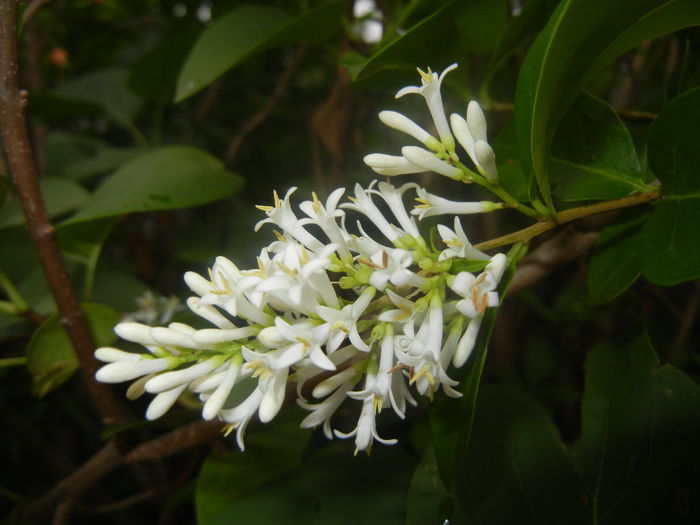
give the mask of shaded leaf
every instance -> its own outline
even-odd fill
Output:
[[[53,217],[59,216],[74,210],[84,204],[89,198],[89,193],[80,185],[73,181],[57,177],[43,177],[39,183],[41,192],[45,201],[49,215]],[[25,219],[19,199],[16,195],[12,195],[7,205],[0,210],[0,228],[19,226],[25,223]]]
[[[53,314],[35,331],[27,348],[27,368],[33,376],[32,392],[39,397],[44,396],[68,380],[79,367],[79,363],[72,345],[62,325],[58,314]],[[117,339],[112,329],[119,320],[119,315],[112,307],[103,304],[87,303],[82,305],[96,345],[101,346],[108,346]]]
[[[582,409],[582,436],[574,451],[584,481],[588,486],[595,522],[623,524],[650,523],[695,523],[700,515],[700,502],[689,494],[699,494],[700,455],[696,445],[700,436],[700,387],[680,372],[669,366],[658,368],[658,359],[648,340],[640,338],[623,347],[604,344],[590,351],[586,364],[586,388]]]
[[[179,74],[175,95],[175,101],[180,102],[204,88],[240,62],[266,49],[294,42],[322,40],[333,34],[339,27],[344,6],[344,2],[327,2],[296,17],[292,16],[277,8],[255,5],[239,7],[217,19],[199,36],[186,59]]]
[[[542,197],[551,207],[551,194],[549,180],[549,154],[554,134],[565,112],[593,76],[615,57],[644,40],[696,24],[700,22],[700,4],[695,0],[631,0],[613,3],[602,0],[564,0],[555,11],[548,23],[529,51],[520,73],[516,94],[515,114],[522,161],[526,171],[534,174]]]
[[[290,464],[280,452],[286,445],[280,440],[267,456],[258,458],[264,463],[252,464],[247,476],[218,477],[219,496],[216,512],[211,512],[209,489],[210,477],[206,465],[197,487],[198,523],[204,525],[227,524],[234,522],[275,524],[300,523],[311,525],[374,525],[378,523],[396,525],[405,523],[406,494],[414,464],[411,457],[397,447],[374,448],[371,457],[361,456],[354,457],[348,443],[336,442],[303,459],[299,466],[281,476],[276,464]],[[233,469],[234,462],[228,461],[228,469]],[[263,484],[263,477],[269,480]]]
[[[585,505],[585,492],[572,463],[563,445],[557,429],[544,409],[529,396],[512,387],[484,386],[479,394],[474,429],[465,457],[458,474],[455,489],[455,495],[469,518],[468,523],[516,523],[520,524],[551,523],[584,524],[591,523],[590,514]]]
[[[697,125],[700,114],[700,87],[683,93],[666,106],[653,124],[648,141],[648,156],[650,168],[662,183],[661,189],[662,199],[658,202],[642,233],[642,272],[647,279],[660,285],[671,285],[700,278],[700,230],[697,226],[700,216],[700,178],[697,173],[697,168],[700,164],[700,131]]]
[[[452,487],[458,466],[466,450],[472,428],[476,399],[486,357],[487,349],[499,308],[488,308],[484,315],[475,346],[469,359],[464,366],[466,372],[461,380],[458,389],[464,396],[457,398],[450,398],[440,391],[431,404],[429,411],[431,430],[435,455],[444,486],[449,489]],[[504,297],[517,263],[526,252],[526,248],[516,245],[509,255],[509,265],[498,289],[499,297]]]
[[[422,525],[428,523],[442,524],[445,520],[453,516],[450,507],[451,497],[444,487],[437,465],[433,448],[428,446],[421,461],[414,471],[407,498],[407,512],[406,525]]]
[[[172,209],[199,205],[229,197],[240,189],[243,183],[240,177],[225,170],[221,162],[201,150],[187,146],[169,146],[152,151],[125,164],[103,182],[88,201],[66,224],[136,212]]]
[[[79,78],[72,79],[60,85],[53,90],[53,95],[62,98],[85,102],[98,106],[120,123],[129,125],[136,113],[141,108],[141,101],[129,89],[127,85],[128,72],[124,69],[118,68],[113,68],[89,73]]]
[[[619,295],[632,285],[640,274],[640,232],[648,215],[635,214],[632,218],[621,220],[605,228],[596,242],[587,273],[587,284],[588,292],[595,301],[601,303],[610,301]]]
[[[343,63],[347,68],[353,79],[357,80],[361,73],[371,70],[390,67],[405,66],[412,69],[427,60],[431,60],[430,64],[433,68],[439,65],[434,63],[435,50],[447,48],[450,31],[446,29],[446,25],[452,26],[454,13],[452,8],[455,2],[451,0],[444,3],[432,13],[386,44],[382,46],[362,62],[355,53],[345,57]]]
[[[628,131],[615,112],[606,102],[586,93],[582,93],[572,105],[560,125],[552,146],[551,178],[552,192],[556,200],[567,201],[620,198],[638,191],[648,191],[649,187],[642,181],[642,172],[632,139]]]

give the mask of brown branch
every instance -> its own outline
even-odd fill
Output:
[[[195,446],[209,442],[220,436],[223,423],[218,421],[197,421],[171,431],[139,445],[123,455],[118,449],[116,440],[112,439],[85,463],[70,475],[59,482],[45,495],[29,504],[22,512],[22,519],[30,520],[45,516],[53,510],[55,514],[68,515],[73,506],[84,493],[101,479],[121,465],[137,463],[141,461],[161,459]]]
[[[518,266],[508,289],[508,294],[514,294],[544,278],[557,267],[581,256],[590,250],[600,235],[598,231],[586,232],[580,232],[573,227],[569,227],[558,233],[550,239],[544,242],[524,258]]]
[[[223,161],[226,166],[230,166],[238,152],[242,143],[246,137],[260,125],[269,115],[284,94],[303,57],[308,49],[308,45],[302,44],[298,48],[290,65],[285,71],[279,80],[273,92],[264,106],[246,122],[240,131],[233,139],[227,148],[223,157]]]
[[[610,211],[645,203],[659,198],[659,192],[642,193],[619,199],[611,200],[561,211],[551,218],[537,223],[522,230],[474,245],[478,250],[489,250],[498,247],[515,243],[520,241],[527,242],[531,239],[556,227],[575,220]]]
[[[17,0],[0,0],[0,121],[2,125],[3,142],[14,183],[18,192],[30,234],[60,313],[62,322],[70,338],[82,367],[85,384],[100,413],[105,424],[114,424],[126,421],[123,410],[112,390],[93,379],[98,366],[93,357],[94,347],[90,330],[73,290],[43,198],[39,190],[37,172],[32,156],[23,109],[26,102],[26,94],[21,91],[18,84],[17,43]]]
[[[29,3],[22,16],[22,20],[24,24],[27,24],[43,5],[50,3],[53,0],[34,0]]]

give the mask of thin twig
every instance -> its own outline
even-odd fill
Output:
[[[659,198],[659,192],[642,193],[623,198],[570,209],[559,212],[555,216],[518,231],[474,245],[476,249],[487,250],[515,243],[520,241],[527,242],[531,239],[562,224],[593,215],[649,202]]]
[[[22,20],[23,24],[27,24],[30,20],[38,11],[42,6],[51,2],[53,0],[34,0],[29,3],[22,16]]]
[[[227,167],[231,165],[244,139],[261,124],[264,122],[284,94],[291,80],[308,48],[307,44],[302,44],[298,48],[290,65],[285,71],[279,80],[273,92],[264,106],[246,122],[240,131],[233,139],[225,151],[223,158],[224,163]]]
[[[3,142],[14,183],[18,192],[30,234],[60,313],[62,322],[70,338],[82,367],[85,384],[100,413],[105,424],[114,424],[126,421],[123,409],[111,389],[93,379],[98,366],[93,357],[94,347],[90,330],[73,290],[43,198],[39,190],[37,172],[32,155],[23,111],[27,96],[19,89],[17,71],[17,0],[0,0],[0,121],[2,125]]]

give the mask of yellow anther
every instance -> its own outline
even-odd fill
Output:
[[[434,75],[430,68],[429,66],[427,73],[423,71],[419,68],[417,68],[417,70],[419,74],[424,81],[428,83],[433,81],[433,79]]]
[[[281,202],[277,193],[276,190],[273,190],[273,193],[275,208],[279,208],[281,206]]]
[[[273,212],[275,208],[271,206],[263,205],[256,205],[255,207],[258,209],[267,213]]]
[[[281,242],[287,242],[287,241],[283,234],[275,230],[273,230],[273,232],[278,240]]]
[[[321,203],[318,198],[316,193],[312,192],[313,203],[313,207],[314,209],[317,213],[321,213],[322,209],[322,207]]]
[[[421,198],[415,198],[416,201],[420,203],[421,204],[414,206],[417,208],[421,208],[426,209],[430,208],[434,206],[431,202],[425,199]]]

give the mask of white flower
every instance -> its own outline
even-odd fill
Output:
[[[440,90],[442,82],[446,74],[456,68],[458,64],[453,64],[448,67],[440,74],[434,73],[429,69],[426,73],[418,69],[421,79],[421,87],[414,86],[404,87],[395,95],[397,99],[407,94],[418,94],[424,97],[425,99],[441,140],[447,150],[454,150],[454,141],[445,114]]]
[[[347,259],[350,255],[349,249],[347,243],[349,235],[337,224],[336,219],[343,218],[346,213],[337,207],[338,203],[344,192],[344,188],[338,188],[331,193],[326,202],[325,207],[318,199],[315,193],[312,194],[314,201],[304,201],[299,206],[309,218],[300,220],[298,225],[314,224],[320,227],[332,243],[336,246],[341,259]]]
[[[485,117],[481,108],[476,101],[470,101],[467,111],[467,116],[466,120],[458,114],[452,114],[450,117],[451,126],[457,140],[468,154],[480,173],[486,177],[491,183],[498,183],[498,175],[495,163],[495,156],[487,141],[487,130]]]
[[[326,350],[328,354],[332,354],[347,337],[354,346],[361,351],[368,352],[369,348],[362,339],[357,328],[357,323],[375,294],[375,289],[372,287],[367,287],[358,298],[352,303],[345,306],[339,310],[319,305],[316,309],[317,314],[330,325],[330,332],[326,345]]]
[[[378,118],[386,125],[392,128],[405,133],[413,137],[430,149],[437,150],[440,148],[440,144],[437,140],[421,127],[413,121],[404,115],[395,111],[381,111]]]
[[[325,344],[330,332],[331,326],[327,323],[315,326],[308,321],[290,324],[278,316],[275,320],[275,325],[281,334],[290,344],[284,347],[275,362],[271,365],[273,369],[287,368],[308,356],[312,363],[324,370],[335,370],[336,366],[328,357],[321,347]]]
[[[355,185],[355,191],[354,198],[350,197],[351,203],[343,203],[341,207],[354,210],[359,212],[366,216],[380,231],[388,240],[393,242],[402,233],[400,229],[389,223],[382,213],[373,202],[371,196],[371,191],[376,181],[373,181],[369,188],[365,190],[358,184]]]
[[[389,283],[398,286],[403,286],[407,285],[416,287],[420,287],[426,285],[428,280],[409,269],[413,262],[413,257],[411,252],[403,249],[394,248],[392,249],[382,250],[372,255],[369,261],[360,261],[369,266],[373,269],[370,279],[370,284],[377,289],[383,291]]]
[[[403,230],[411,235],[415,238],[420,238],[420,234],[413,218],[409,216],[403,203],[402,197],[406,190],[418,188],[418,185],[414,183],[409,183],[402,185],[399,189],[385,182],[379,182],[377,186],[378,190],[373,189],[369,189],[370,192],[381,197],[387,204]]]
[[[425,188],[417,188],[418,197],[415,199],[420,203],[410,212],[414,215],[418,215],[419,221],[426,217],[447,214],[456,214],[461,215],[465,214],[486,213],[503,207],[504,204],[495,203],[487,201],[473,202],[468,202],[452,201],[430,193]]]
[[[363,159],[366,165],[373,169],[378,174],[386,176],[391,176],[424,172],[425,168],[415,165],[402,156],[396,156],[378,153],[367,154]]]
[[[489,256],[478,250],[472,246],[465,233],[458,218],[454,217],[454,231],[441,224],[437,226],[438,232],[442,240],[448,247],[440,253],[439,260],[455,257],[465,259],[489,259]]]
[[[148,374],[159,372],[178,365],[178,360],[175,358],[150,358],[146,355],[142,354],[133,354],[139,356],[140,360],[135,360],[128,358],[118,361],[113,361],[102,367],[96,372],[95,376],[98,381],[106,383],[118,383],[132,380]]]
[[[416,146],[404,146],[401,151],[403,156],[410,162],[421,167],[426,171],[431,171],[448,177],[452,179],[459,179],[463,174],[461,169],[437,158],[432,152]]]
[[[291,196],[297,188],[292,186],[287,192],[284,199],[280,200],[276,192],[273,193],[274,199],[274,206],[257,205],[256,207],[267,214],[268,218],[258,222],[255,227],[256,232],[266,223],[272,223],[282,228],[284,234],[295,239],[313,251],[320,250],[324,245],[300,225],[298,220],[291,208]]]

